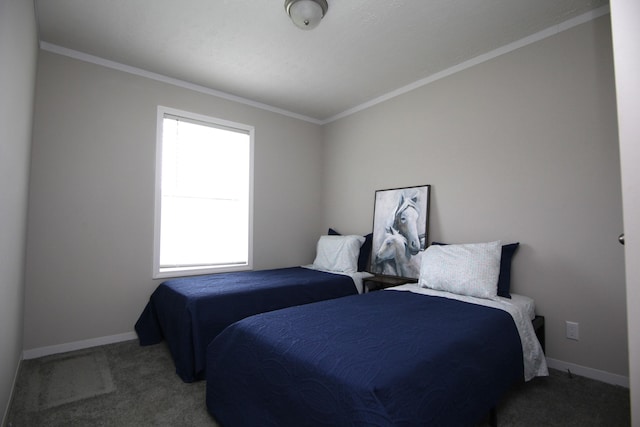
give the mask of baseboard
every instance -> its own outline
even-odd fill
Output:
[[[0,426],[5,426],[8,421],[7,418],[9,414],[9,410],[10,410],[14,394],[22,362],[21,359],[18,363],[16,371],[14,375],[14,378],[11,386],[10,393],[6,408],[4,408],[4,412],[0,424]]]
[[[565,371],[569,370],[573,374],[585,377],[603,382],[628,388],[630,387],[629,377],[624,376],[607,372],[559,360],[546,357],[546,361],[549,368]]]
[[[23,353],[23,359],[27,360],[50,355],[62,353],[109,344],[137,339],[137,334],[132,331],[132,332],[96,338],[78,341],[56,345],[26,350]]]

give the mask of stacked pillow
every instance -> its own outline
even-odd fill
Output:
[[[510,291],[510,275],[512,258],[520,243],[515,243],[504,245],[499,241],[495,242],[453,245],[435,242],[425,251],[422,259],[419,282],[420,286],[433,289],[446,291],[458,294],[493,299],[497,296],[511,298]]]
[[[370,257],[372,249],[373,236],[372,232],[364,236],[365,240],[361,247],[358,258],[358,267],[357,271],[367,271]],[[335,235],[340,236],[341,234],[335,230],[329,227],[328,235]]]
[[[348,236],[330,235],[325,236],[321,236],[317,244],[316,257],[313,264],[314,268],[322,270],[340,273],[352,274],[358,271],[358,258],[362,244],[366,241],[363,236],[350,235]]]

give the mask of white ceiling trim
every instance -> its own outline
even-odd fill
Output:
[[[295,113],[269,105],[247,99],[203,86],[191,83],[178,79],[166,76],[139,68],[120,63],[78,51],[42,41],[39,41],[40,49],[67,57],[117,70],[180,87],[232,101],[302,120],[318,124],[323,123],[319,120]]]
[[[41,49],[47,51],[124,72],[225,99],[297,119],[320,125],[324,125],[356,113],[446,77],[520,48],[544,39],[579,25],[590,21],[609,13],[609,4],[578,16],[522,39],[481,55],[388,93],[361,104],[324,120],[320,120],[272,106],[188,82],[117,62],[42,41],[39,44]]]
[[[528,45],[539,41],[581,24],[588,22],[609,13],[609,5],[607,5],[568,20],[564,22],[536,33],[532,35],[466,61],[405,86],[364,103],[322,121],[323,125],[348,116],[368,108],[441,79],[479,64],[490,60]]]

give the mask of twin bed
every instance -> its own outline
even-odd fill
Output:
[[[544,358],[525,308],[511,300],[489,301],[460,298],[408,284],[388,290],[280,310],[251,317],[231,325],[209,345],[207,355],[206,403],[209,411],[224,426],[267,426],[374,425],[378,426],[417,425],[478,425],[514,383],[547,373]]]
[[[371,275],[360,270],[366,263],[360,255],[360,248],[367,239],[361,236],[323,236],[318,243],[316,260],[313,265],[266,270],[226,273],[173,279],[161,283],[154,292],[135,325],[140,345],[151,345],[166,340],[176,367],[176,372],[184,382],[191,382],[204,379],[206,370],[206,347],[224,328],[241,319],[256,314],[298,305],[361,293],[363,289],[362,279]]]
[[[533,300],[518,295],[498,296],[496,290],[501,264],[500,241],[484,245],[432,246],[424,253],[419,282],[358,296],[352,281],[352,294],[301,305],[291,300],[288,308],[270,306],[268,311],[258,307],[243,311],[235,321],[230,317],[215,327],[197,323],[208,317],[209,303],[191,302],[186,313],[180,296],[167,298],[163,305],[174,305],[181,321],[174,325],[172,320],[159,321],[154,340],[167,339],[179,373],[184,378],[175,355],[182,361],[192,350],[194,379],[206,378],[206,403],[209,411],[223,426],[286,425],[472,425],[480,421],[514,383],[548,374],[545,359],[531,322],[534,315]],[[258,301],[285,298],[275,287],[262,291],[262,285],[249,285],[240,298]],[[191,331],[178,340],[193,348],[189,339],[202,334],[195,349],[184,352],[184,346],[174,349],[166,327]],[[153,296],[139,323],[146,317],[162,318]],[[228,300],[221,305],[231,308],[238,302]],[[314,273],[328,273],[306,269]]]

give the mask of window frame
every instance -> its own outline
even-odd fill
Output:
[[[253,215],[254,193],[254,143],[255,127],[248,125],[159,105],[157,109],[156,126],[155,186],[154,205],[154,234],[153,267],[152,278],[156,279],[227,272],[252,270],[253,266]],[[247,264],[226,265],[190,268],[173,268],[161,270],[160,262],[162,192],[162,162],[163,140],[163,121],[166,116],[172,116],[183,118],[187,121],[194,122],[222,129],[236,130],[249,135],[249,173],[248,228],[248,243]]]

